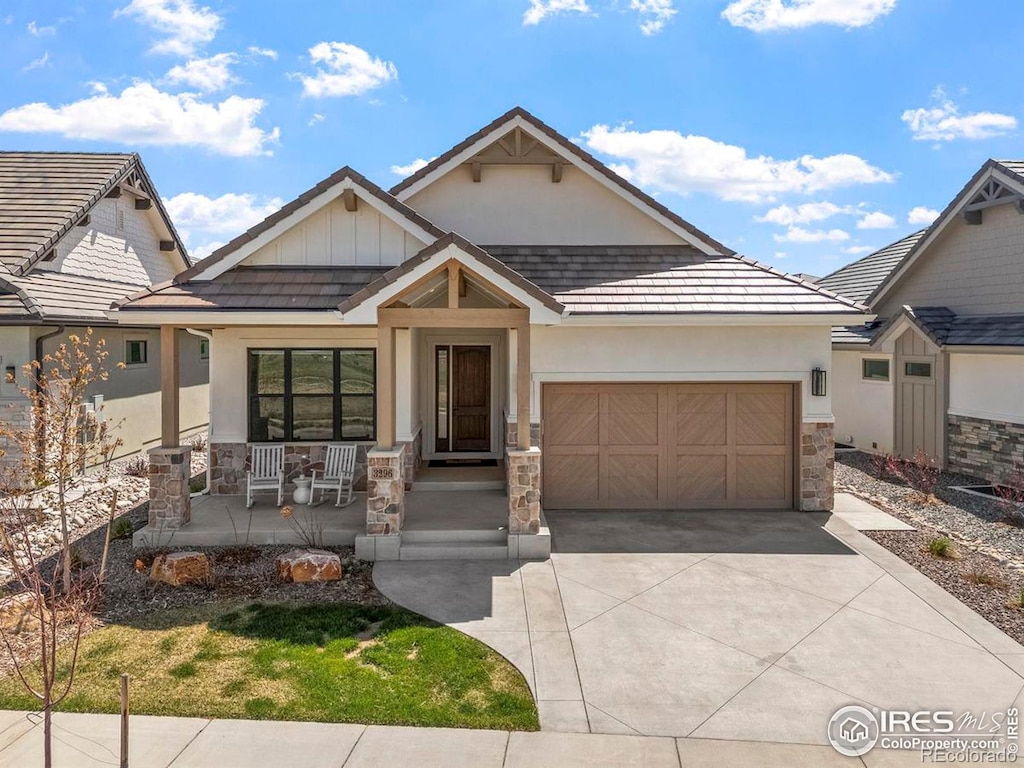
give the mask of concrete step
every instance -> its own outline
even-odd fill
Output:
[[[413,481],[412,492],[421,491],[478,491],[501,490],[505,489],[505,482],[501,480],[455,481]]]
[[[405,529],[402,533],[402,545],[411,544],[441,544],[464,543],[505,545],[507,541],[507,531],[503,529],[483,529],[449,530],[440,529],[424,530],[413,530]]]
[[[403,533],[399,554],[399,560],[508,560],[508,544],[493,544],[473,542],[460,542],[438,543],[429,542],[411,543],[406,540],[406,534]]]

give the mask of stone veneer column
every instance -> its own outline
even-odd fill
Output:
[[[375,536],[400,534],[404,523],[405,504],[404,500],[405,492],[404,462],[405,446],[400,444],[391,449],[372,449],[367,454],[367,535]]]
[[[512,449],[508,451],[509,476],[508,493],[509,515],[509,534],[537,534],[540,529],[541,506],[540,493],[541,451],[537,446],[526,450]]]
[[[829,423],[801,423],[800,478],[799,510],[804,511],[832,511],[834,504],[834,454],[835,450],[834,427]]]
[[[150,487],[149,526],[165,529],[176,529],[189,523],[191,511],[189,482],[191,473],[190,467],[191,447],[181,446],[172,448],[155,448],[148,451]]]

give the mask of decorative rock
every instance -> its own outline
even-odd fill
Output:
[[[275,564],[277,575],[282,581],[299,583],[333,581],[341,580],[341,564],[339,555],[324,550],[308,549],[295,549],[276,557]]]
[[[177,552],[172,554],[158,556],[153,563],[150,575],[152,580],[166,583],[175,586],[191,584],[204,584],[210,581],[210,566],[206,555],[201,552]]]
[[[37,630],[40,626],[40,611],[35,595],[29,592],[24,592],[6,599],[0,602],[0,625],[6,631],[16,634],[21,632]],[[46,621],[49,617],[49,611],[43,606],[42,611],[42,618]]]

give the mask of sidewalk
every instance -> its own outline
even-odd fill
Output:
[[[266,721],[247,721],[135,716],[131,720],[131,768],[292,768],[365,768],[395,766],[465,768],[551,768],[642,766],[646,768],[727,768],[731,766],[756,766],[760,768],[831,768],[835,766],[921,766],[917,753],[876,750],[861,759],[842,757],[830,747],[695,739],[544,732],[533,733]],[[54,765],[58,768],[88,768],[118,765],[119,717],[114,715],[59,714],[54,717]],[[36,713],[0,711],[0,768],[29,768],[42,765],[41,717]]]

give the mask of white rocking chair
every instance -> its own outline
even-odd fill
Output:
[[[284,444],[275,443],[260,443],[251,445],[251,452],[250,469],[247,473],[247,509],[254,505],[253,494],[262,491],[276,491],[278,508],[283,504],[284,490]]]
[[[323,471],[319,472],[315,470],[312,473],[310,502],[312,502],[315,492],[318,488],[322,491],[319,504],[323,502],[326,491],[336,491],[337,495],[335,507],[342,507],[341,499],[343,492],[347,494],[345,506],[352,503],[354,496],[354,477],[357,445],[349,443],[332,443],[328,445]]]

